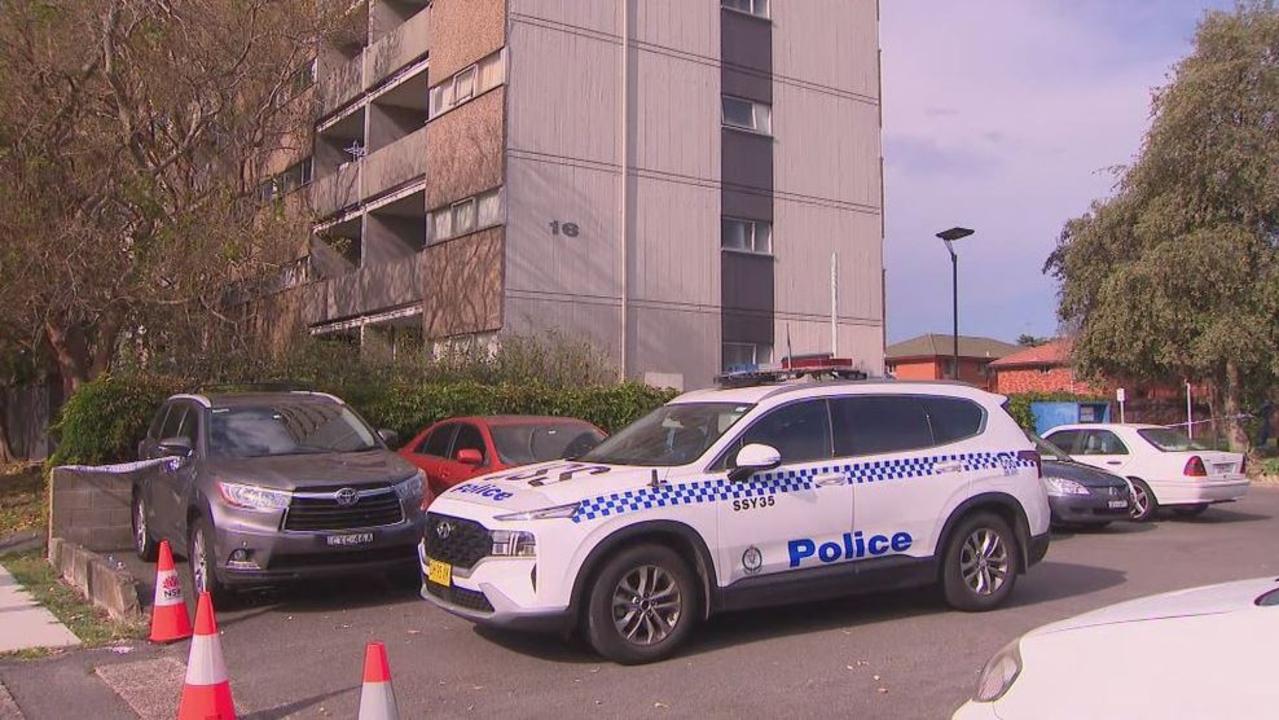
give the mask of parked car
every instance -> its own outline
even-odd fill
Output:
[[[425,472],[428,488],[425,504],[454,485],[485,474],[539,462],[575,457],[598,445],[606,436],[604,432],[589,422],[577,418],[510,415],[450,418],[431,425],[416,436],[399,451],[401,456]]]
[[[386,447],[386,434],[376,432],[352,409],[335,396],[305,392],[269,393],[173,396],[158,410],[138,451],[141,459],[175,458],[151,473],[141,473],[133,488],[133,529],[137,554],[148,561],[155,558],[159,540],[168,540],[176,554],[187,556],[196,588],[222,596],[230,588],[268,584],[304,577],[413,567],[424,519],[420,509],[424,474]]]
[[[1125,520],[1129,517],[1131,487],[1124,478],[1075,461],[1060,448],[1030,432],[1031,439],[1036,443],[1042,461],[1043,477],[1054,527],[1088,526],[1103,527],[1116,520]]]
[[[1234,501],[1246,495],[1250,482],[1245,474],[1245,459],[1243,454],[1210,450],[1192,441],[1183,433],[1174,429],[1155,425],[1106,423],[1061,426],[1050,431],[1045,439],[1069,453],[1074,460],[1126,477],[1131,482],[1133,490],[1131,518],[1138,521],[1149,520],[1160,506],[1168,506],[1181,516],[1193,516],[1204,512],[1211,504]]]
[[[1005,398],[966,386],[932,383],[743,381],[755,384],[686,393],[629,426],[574,461],[553,461],[489,475],[454,486],[434,500],[421,549],[424,597],[443,609],[477,623],[504,628],[558,630],[581,628],[596,652],[619,663],[651,662],[669,656],[688,640],[696,624],[713,613],[888,588],[938,584],[951,607],[980,612],[1001,606],[1012,593],[1018,576],[1043,558],[1049,546],[1049,511],[1034,446],[1002,407]]]
[[[1271,576],[1167,593],[1117,604],[1032,630],[996,653],[982,671],[974,699],[954,713],[954,720],[1015,720],[1169,718],[1274,718],[1279,704],[1279,684],[1275,683],[1273,665],[1274,638],[1279,636],[1279,583]]]

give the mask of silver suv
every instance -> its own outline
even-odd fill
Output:
[[[317,576],[414,568],[423,522],[423,474],[386,447],[394,433],[376,432],[342,400],[327,394],[303,392],[173,396],[161,406],[139,448],[140,459],[173,458],[170,462],[138,475],[131,494],[135,551],[145,560],[155,559],[159,540],[168,539],[176,554],[188,557],[196,589],[224,596],[228,589]]]

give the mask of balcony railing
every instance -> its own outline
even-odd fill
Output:
[[[312,325],[379,312],[421,300],[420,270],[420,254],[415,253],[399,260],[361,268],[349,274],[322,280],[306,287],[305,322]]]
[[[362,199],[371,198],[426,173],[427,154],[426,129],[425,126],[372,153],[363,159]]]
[[[427,54],[429,46],[429,11],[422,10],[397,27],[376,43],[364,51],[364,88],[368,89],[380,83],[395,72]]]
[[[329,217],[344,208],[357,204],[361,198],[360,191],[360,162],[351,162],[342,166],[333,174],[315,179],[309,187],[309,197],[311,206],[317,217]]]

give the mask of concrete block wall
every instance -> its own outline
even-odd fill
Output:
[[[59,538],[94,551],[106,551],[130,548],[132,543],[131,522],[131,487],[137,473],[158,472],[155,466],[128,472],[109,471],[102,469],[79,467],[58,467],[53,470],[51,481],[50,538]]]

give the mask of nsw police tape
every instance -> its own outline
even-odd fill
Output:
[[[175,456],[167,456],[160,458],[124,463],[101,465],[70,465],[58,466],[56,469],[84,472],[90,472],[112,474],[127,474],[155,467],[166,466],[171,470],[176,470],[180,465],[182,459]]]

